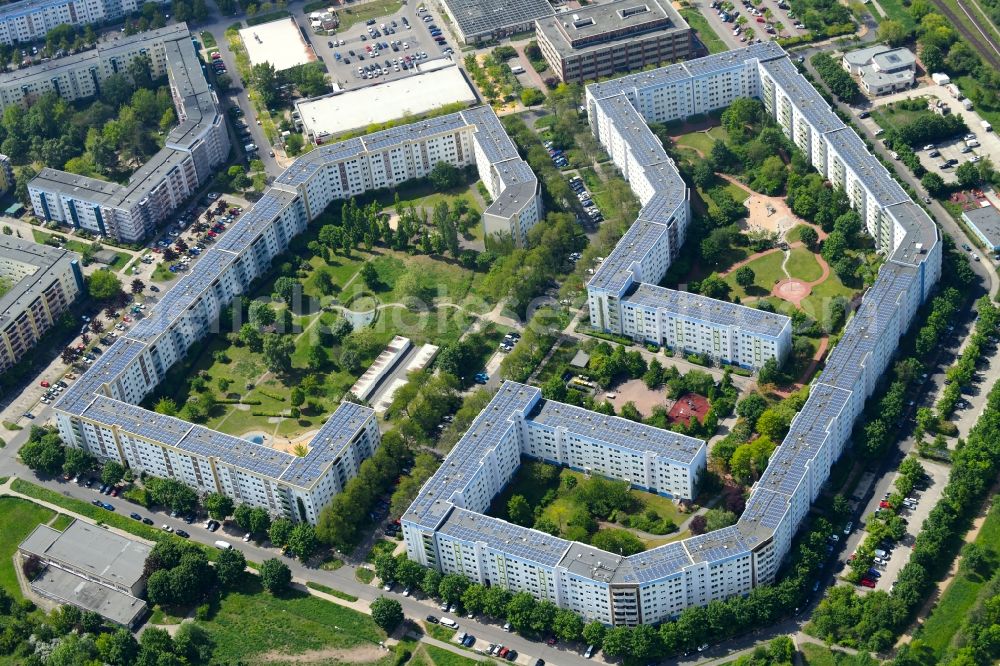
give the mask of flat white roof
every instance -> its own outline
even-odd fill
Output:
[[[247,50],[248,56],[252,65],[268,62],[272,64],[276,71],[282,71],[300,65],[316,61],[316,56],[306,43],[293,18],[285,18],[279,20],[241,29],[239,34]]]
[[[474,103],[477,98],[457,66],[452,66],[446,68],[419,74],[392,81],[298,103],[297,107],[306,130],[316,136],[334,136],[399,118],[406,114],[419,115],[454,102]]]

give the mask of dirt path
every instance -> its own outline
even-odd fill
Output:
[[[312,650],[297,654],[286,654],[279,651],[272,651],[260,656],[256,661],[260,663],[270,663],[274,662],[304,664],[315,664],[335,662],[340,663],[370,663],[379,661],[386,656],[387,650],[374,645],[364,645],[348,649],[332,648]]]

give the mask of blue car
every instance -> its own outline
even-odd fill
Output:
[[[115,507],[109,503],[105,503],[101,506],[103,506],[103,508],[109,511],[115,511]]]
[[[870,568],[866,573],[868,577],[874,578],[876,579],[881,577],[881,572],[880,572],[874,568]]]

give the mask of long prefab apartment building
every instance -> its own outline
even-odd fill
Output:
[[[541,215],[540,186],[489,107],[481,107],[319,147],[295,161],[198,261],[193,269],[168,290],[148,315],[103,353],[88,371],[68,389],[55,407],[60,434],[66,443],[86,449],[102,460],[117,460],[138,471],[180,480],[201,492],[221,492],[239,501],[266,508],[274,514],[314,523],[320,511],[377,448],[380,438],[373,409],[347,402],[342,403],[310,443],[308,455],[300,457],[141,408],[137,405],[163,380],[168,370],[210,333],[222,310],[267,273],[274,259],[288,248],[289,241],[333,202],[428,175],[440,160],[458,166],[474,165],[495,200],[483,215],[488,228],[510,235],[521,244]]]
[[[482,514],[510,478],[521,454],[579,468],[577,438],[588,437],[584,451],[602,453],[581,468],[630,482],[633,486],[686,497],[666,479],[680,480],[699,462],[698,444],[678,442],[664,476],[649,473],[637,460],[660,460],[664,453],[640,424],[621,425],[601,415],[567,414],[567,407],[542,401],[534,388],[507,382],[424,487],[402,519],[408,557],[446,573],[459,573],[479,583],[531,594],[594,620],[617,625],[655,623],[676,617],[686,608],[747,593],[773,581],[796,532],[843,451],[865,402],[894,356],[900,340],[940,276],[942,246],[935,223],[910,199],[852,129],[845,127],[777,45],[769,42],[587,87],[587,107],[593,130],[644,204],[640,216],[589,284],[593,325],[660,344],[681,319],[706,335],[714,350],[715,330],[747,335],[747,342],[782,339],[788,329],[782,319],[754,320],[749,308],[696,301],[654,287],[677,253],[688,221],[688,196],[682,180],[645,123],[670,121],[723,108],[739,97],[756,96],[823,176],[845,190],[887,260],[812,385],[809,396],[749,497],[746,508],[735,525],[624,557]],[[634,456],[614,447],[613,430],[619,427]],[[741,337],[729,362],[740,362],[744,341]],[[547,420],[546,411],[570,417]]]
[[[141,242],[213,176],[216,168],[228,159],[231,143],[216,95],[206,80],[186,24],[177,25],[121,39],[108,46],[0,76],[0,98],[4,105],[28,103],[39,94],[51,91],[68,100],[99,96],[102,82],[114,73],[123,72],[138,57],[149,57],[153,76],[167,75],[179,123],[167,136],[164,147],[134,173],[126,185],[47,168],[30,181],[28,188],[35,215],[47,221],[54,221],[130,243]]]

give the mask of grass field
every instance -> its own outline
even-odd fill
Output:
[[[22,599],[12,558],[20,542],[32,532],[38,524],[47,523],[54,517],[54,512],[46,508],[28,501],[12,497],[0,497],[0,586],[16,598]]]
[[[802,663],[806,666],[837,666],[848,661],[851,657],[843,652],[835,650],[825,646],[813,643],[802,643],[799,648],[802,658]]]
[[[351,648],[377,646],[386,636],[367,615],[295,590],[279,598],[264,592],[257,577],[247,576],[239,591],[229,592],[220,602],[218,610],[210,620],[199,623],[209,632],[214,643],[213,663],[221,664],[266,662],[277,663],[298,661],[294,656],[321,650],[328,651],[323,661],[351,663],[374,663],[369,659],[356,659],[351,656]]]
[[[465,657],[444,649],[431,645],[420,644],[414,652],[412,658],[406,663],[412,666],[471,666],[476,664],[484,663],[470,657]]]
[[[684,8],[679,11],[683,17],[697,34],[700,40],[704,43],[710,54],[717,53],[728,50],[726,45],[708,23],[707,19],[696,9],[688,8]]]
[[[892,103],[878,108],[878,110],[872,110],[871,115],[878,125],[884,129],[897,129],[910,124],[922,117],[933,115],[932,112],[924,108],[917,110],[901,109],[898,103]]]
[[[338,15],[341,21],[337,31],[343,32],[356,23],[366,21],[371,18],[387,17],[399,11],[402,3],[398,0],[373,0],[354,7],[343,6],[338,8]]]
[[[930,649],[939,661],[958,633],[970,610],[974,607],[980,592],[988,580],[982,576],[963,568],[944,592],[937,604],[919,631],[918,636],[926,647]],[[987,550],[992,561],[996,562],[1000,555],[1000,500],[993,504],[975,542]]]
[[[73,239],[67,238],[65,243],[61,244],[63,248],[69,250],[82,254],[89,248],[90,243]],[[131,257],[126,253],[115,250],[115,258],[108,267],[114,270],[120,270],[125,267]],[[61,234],[50,234],[34,228],[32,232],[35,242],[43,244],[55,235],[63,235]],[[114,248],[105,246],[106,249],[114,250]]]
[[[792,243],[796,242],[801,241],[801,237],[802,231],[808,226],[803,224],[799,224],[790,230],[785,234],[785,239],[788,243]]]
[[[723,140],[725,136],[725,131],[720,127],[714,127],[706,131],[691,132],[677,137],[676,142],[677,146],[691,148],[699,152],[704,156],[707,156],[715,142],[719,140]]]
[[[64,531],[75,519],[71,516],[60,513],[55,518],[50,524],[52,528],[60,531]]]
[[[205,49],[212,49],[217,46],[217,42],[214,36],[211,32],[207,31],[201,31],[200,36],[202,44]]]

